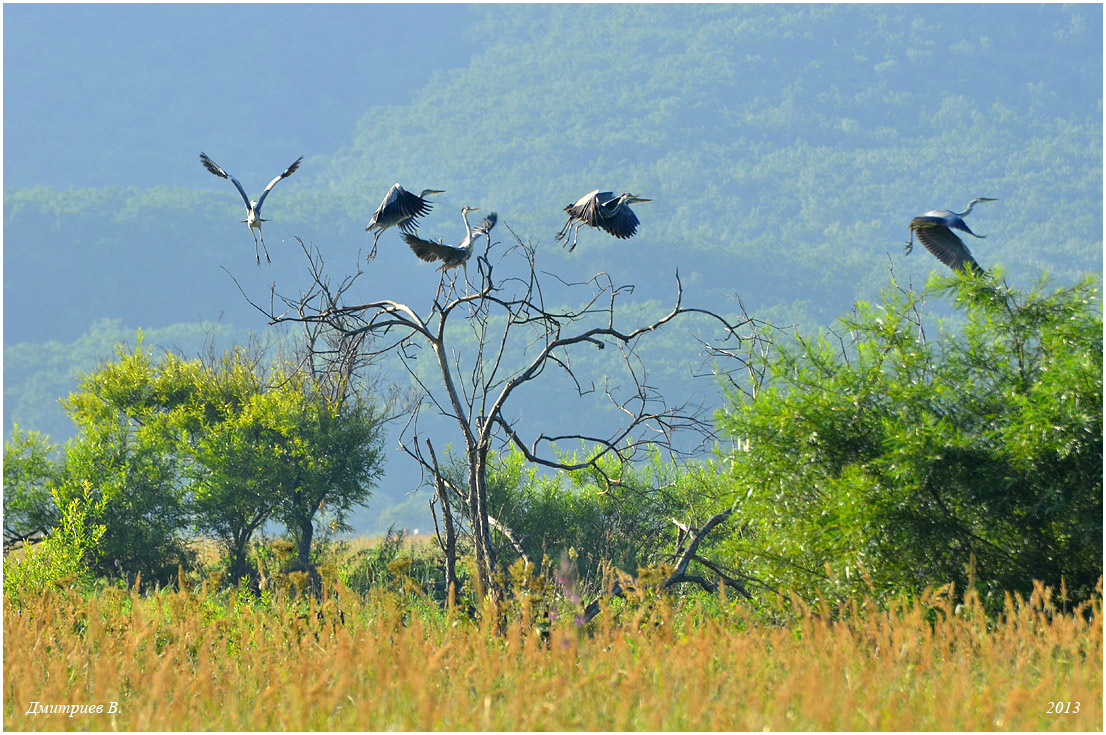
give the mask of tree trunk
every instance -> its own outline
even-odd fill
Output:
[[[479,581],[482,595],[491,594],[494,600],[502,599],[501,591],[495,581],[495,552],[491,537],[488,517],[486,491],[486,452],[475,449],[469,459],[469,518],[473,531],[477,562]]]
[[[444,577],[447,605],[451,607],[456,604],[457,599],[456,595],[459,590],[456,575],[456,531],[452,511],[449,504],[448,490],[439,476],[436,483],[437,496],[442,508],[445,536],[444,541],[439,535],[439,542],[445,556],[445,572]]]
[[[234,539],[230,555],[231,559],[231,567],[229,571],[232,578],[232,583],[237,584],[242,578],[251,576],[246,560],[246,551],[245,547],[248,537]]]
[[[310,569],[310,552],[314,529],[311,517],[300,519],[297,537],[297,565],[302,569],[306,570]]]
[[[459,587],[456,575],[456,528],[450,503],[449,489],[442,476],[435,451],[432,442],[427,437],[426,444],[431,456],[437,498],[442,508],[445,539],[438,533],[439,544],[445,556],[445,594],[447,605],[451,607],[456,604]],[[435,526],[437,531],[437,520],[435,515]],[[431,510],[433,515],[433,502],[431,502]]]

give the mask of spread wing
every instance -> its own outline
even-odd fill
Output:
[[[638,218],[628,205],[623,204],[612,213],[603,206],[599,208],[598,224],[601,228],[617,238],[624,239],[632,237],[636,232],[637,227],[640,223]]]
[[[229,174],[205,154],[201,151],[200,159],[203,166],[212,174],[225,179],[228,179],[235,185],[244,201],[247,210],[252,209],[252,204],[244,189],[238,180]]]
[[[384,229],[397,224],[404,233],[413,234],[417,218],[424,215],[430,211],[432,207],[431,203],[419,196],[405,190],[400,184],[396,183],[389,190],[385,198],[374,214],[366,228],[367,231],[377,227]]]
[[[293,174],[298,168],[304,156],[301,156],[279,175],[270,181],[258,200],[256,207],[256,212],[260,215],[260,210],[262,205],[272,188],[281,180]]]
[[[456,259],[464,252],[462,249],[446,245],[443,243],[422,239],[415,234],[405,233],[402,238],[409,246],[414,254],[423,261],[430,262],[442,261],[447,263]]]
[[[497,213],[491,212],[487,217],[475,224],[472,228],[472,234],[474,239],[479,236],[483,235],[487,235],[497,222]]]
[[[982,274],[983,270],[978,264],[960,238],[944,225],[933,222],[931,218],[920,216],[911,221],[910,230],[912,234],[917,235],[918,239],[928,251],[944,264],[955,271],[961,271],[966,267],[972,272]]]

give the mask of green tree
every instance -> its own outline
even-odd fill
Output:
[[[141,409],[141,413],[166,436],[173,437],[174,450],[184,462],[196,531],[212,535],[224,549],[231,580],[251,574],[246,558],[249,544],[255,532],[270,518],[281,500],[276,490],[283,464],[273,445],[280,433],[266,404],[266,385],[255,364],[242,350],[228,351],[215,365],[205,365],[199,360],[187,361],[168,353],[153,367],[159,389]]]
[[[240,350],[227,353],[218,365],[206,366],[197,361],[186,363],[167,355],[162,371],[163,380],[176,382],[173,399],[149,408],[165,412],[165,425],[180,430],[181,450],[188,458],[198,526],[221,539],[228,551],[231,571],[236,578],[247,573],[245,554],[252,535],[270,517],[282,521],[297,542],[297,567],[309,568],[316,523],[324,509],[333,530],[349,530],[346,519],[355,506],[365,503],[382,471],[383,420],[376,406],[344,390],[337,390],[288,362],[268,371]]]
[[[732,392],[719,420],[740,448],[732,454],[732,480],[740,496],[738,533],[728,539],[728,552],[750,573],[811,598],[871,591],[881,595],[954,581],[961,590],[973,584],[997,607],[1005,591],[1029,591],[1035,578],[1059,588],[1062,580],[1076,600],[1090,596],[1101,574],[1102,534],[1102,321],[1098,286],[1093,280],[1047,292],[1043,282],[1027,294],[987,278],[955,277],[935,278],[923,293],[895,288],[884,291],[880,305],[858,304],[852,315],[839,321],[848,340],[828,332],[780,346],[768,362],[769,380],[753,397]],[[934,339],[926,333],[921,307],[932,296],[949,298],[962,319],[959,330],[942,327]]]
[[[273,396],[272,415],[282,415],[280,453],[284,468],[279,480],[280,496],[279,516],[297,541],[297,567],[311,568],[311,547],[320,514],[325,511],[330,531],[351,530],[346,521],[354,506],[365,503],[383,471],[383,417],[378,408],[360,393],[342,388],[332,392],[298,372],[288,376],[282,390]]]
[[[511,529],[517,543],[533,561],[540,562],[546,557],[556,563],[569,553],[581,577],[593,584],[589,592],[597,592],[603,564],[610,564],[632,575],[640,568],[665,560],[680,532],[674,518],[694,523],[718,509],[704,489],[704,469],[694,465],[681,465],[664,461],[657,451],[644,462],[633,465],[604,457],[596,468],[542,475],[515,449],[496,455],[488,480],[489,510],[499,526]],[[514,557],[512,545],[502,545],[509,561]],[[453,464],[450,474],[461,477],[461,466]],[[565,463],[579,464],[575,457],[565,456]]]
[[[193,558],[185,534],[191,517],[181,463],[171,440],[139,408],[158,394],[149,354],[142,349],[140,334],[139,345],[132,353],[119,348],[119,359],[81,377],[80,390],[62,402],[80,432],[67,446],[63,478],[59,488],[64,504],[81,495],[89,483],[96,498],[104,503],[102,516],[96,519],[106,527],[92,569],[103,575],[140,575],[147,581],[169,582],[175,578],[179,566],[189,567]]]
[[[60,475],[60,464],[51,455],[55,454],[57,448],[50,442],[48,437],[38,432],[25,432],[14,426],[12,437],[4,444],[3,491],[4,530],[5,540],[25,539],[35,534],[48,532],[58,521],[59,510],[52,493]]]
[[[297,540],[300,564],[309,567],[314,525],[324,507],[335,529],[342,529],[350,510],[367,499],[382,467],[382,420],[374,405],[317,381],[288,362],[267,371],[256,354],[238,348],[206,363],[166,354],[154,360],[140,342],[133,352],[120,350],[118,361],[106,364],[85,379],[83,392],[70,398],[67,405],[82,427],[82,435],[71,452],[76,464],[68,470],[74,478],[97,476],[97,487],[107,487],[105,472],[96,473],[96,467],[114,467],[109,503],[141,498],[140,507],[160,507],[156,517],[123,515],[134,528],[123,528],[111,517],[105,537],[105,553],[114,553],[120,536],[141,538],[148,547],[175,538],[188,525],[219,540],[227,553],[228,569],[235,580],[250,573],[245,555],[254,533],[269,519],[280,518]]]

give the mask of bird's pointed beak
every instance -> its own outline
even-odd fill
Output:
[[[648,202],[652,201],[651,199],[634,196],[631,196],[631,202],[633,203]]]

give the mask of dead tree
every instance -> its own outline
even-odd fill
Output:
[[[460,271],[444,272],[424,312],[387,297],[360,303],[346,303],[360,271],[334,285],[325,274],[319,250],[305,247],[311,279],[308,289],[293,297],[271,292],[268,307],[259,307],[271,323],[300,322],[316,336],[327,333],[327,352],[317,351],[313,359],[344,363],[395,356],[413,379],[417,398],[400,435],[400,446],[431,480],[445,533],[440,539],[447,558],[447,590],[456,583],[454,568],[457,530],[462,521],[471,537],[476,561],[478,595],[500,596],[493,530],[525,556],[525,550],[509,530],[488,513],[488,459],[498,449],[515,446],[529,462],[558,471],[593,469],[609,484],[617,481],[603,472],[601,463],[614,456],[620,464],[629,462],[647,447],[679,453],[676,436],[686,431],[701,438],[713,436],[711,416],[705,406],[689,403],[670,405],[651,383],[636,346],[648,336],[679,321],[692,321],[712,337],[695,336],[707,355],[730,354],[756,335],[751,321],[743,313],[734,322],[712,311],[685,306],[683,287],[677,271],[674,280],[674,304],[666,314],[646,321],[625,302],[634,287],[617,285],[603,272],[582,283],[567,283],[551,275],[557,294],[546,293],[537,265],[537,250],[512,232],[514,242],[505,247],[487,238],[482,254],[478,248],[476,284]],[[568,379],[560,387],[576,397],[589,396],[615,407],[621,419],[616,427],[604,433],[583,431],[574,425],[566,431],[536,431],[511,411],[512,399],[527,388],[550,390],[554,373]],[[429,410],[451,421],[466,470],[465,480],[450,481],[439,462],[441,441],[420,427],[420,417]],[[610,348],[617,357],[625,382],[588,380],[575,365],[583,352]],[[591,447],[585,459],[570,458],[557,452],[557,444]],[[420,370],[419,355],[432,354],[431,371]],[[463,510],[458,520],[448,508],[454,498]],[[555,303],[578,303],[579,307],[553,307]],[[645,324],[623,326],[636,318]]]

